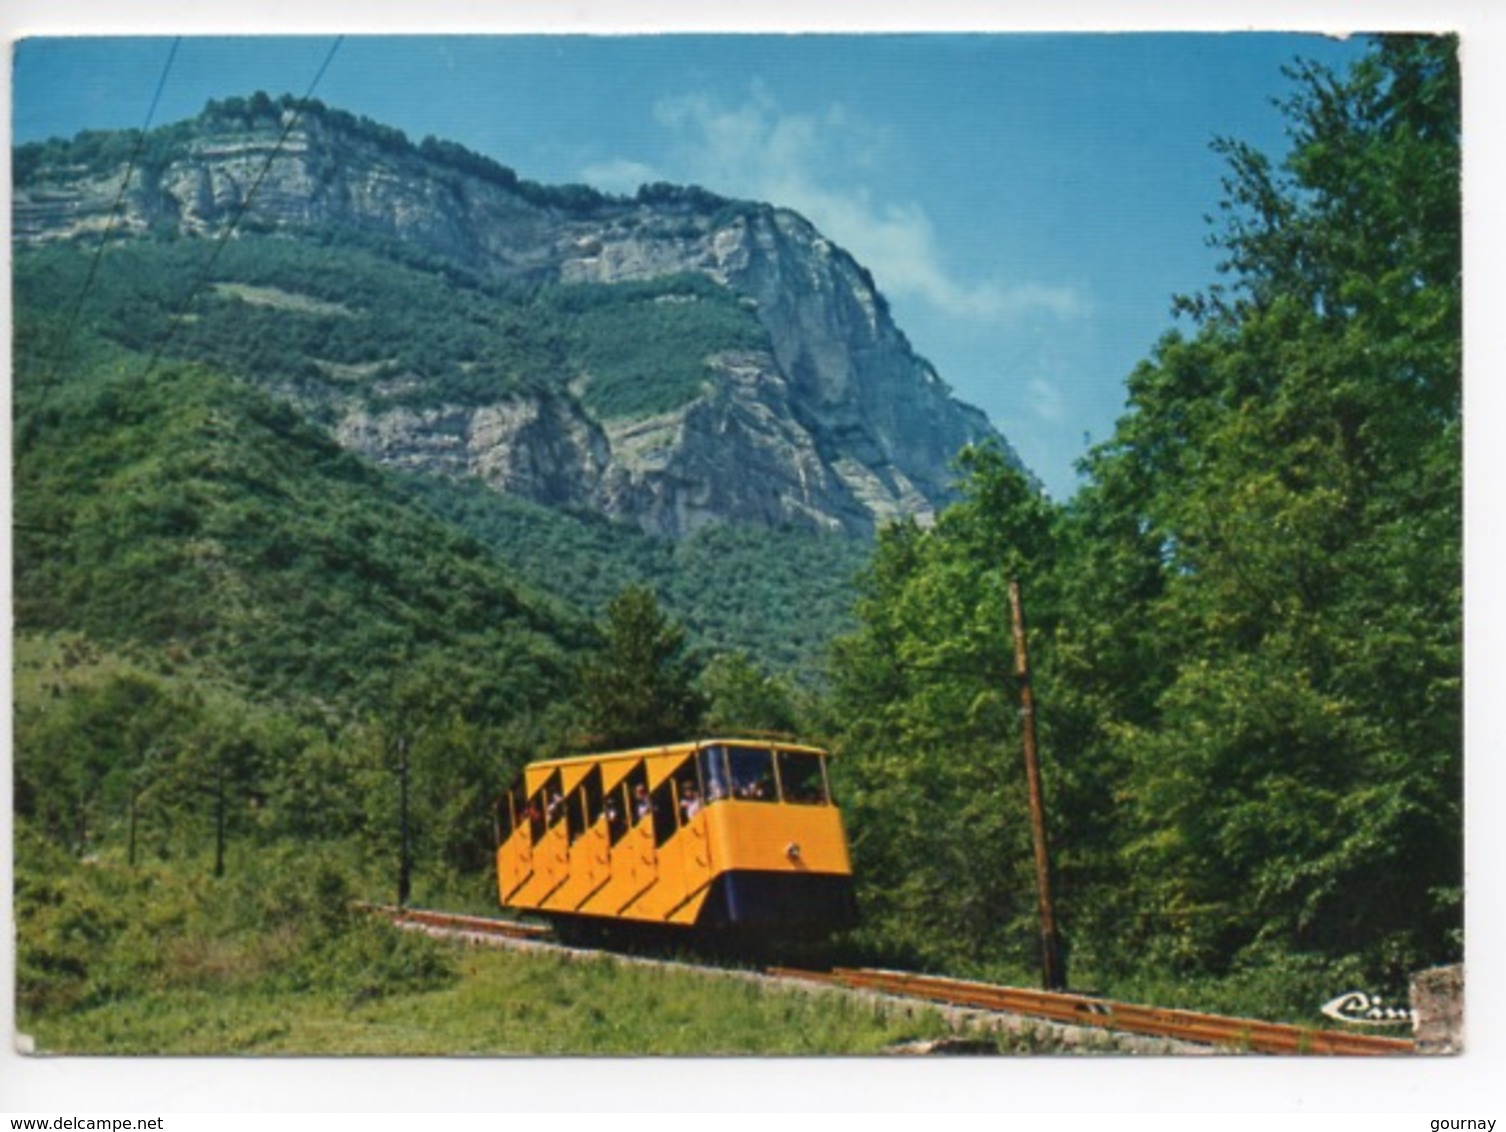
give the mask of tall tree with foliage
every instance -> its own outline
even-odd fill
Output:
[[[963,455],[963,500],[946,511],[931,530],[904,523],[884,530],[871,567],[862,578],[858,631],[835,646],[832,702],[840,793],[848,809],[865,934],[897,960],[955,971],[987,962],[1033,964],[1037,937],[1029,820],[1018,746],[1018,702],[1013,677],[1008,582],[1018,578],[1049,621],[1045,568],[1052,559],[1054,508],[994,449],[979,449]]]
[[[609,604],[601,633],[602,645],[582,666],[580,694],[583,722],[593,742],[609,747],[628,747],[676,741],[694,733],[699,726],[705,703],[694,685],[699,671],[687,648],[685,629],[662,612],[652,591],[643,586],[628,586]]]
[[[1169,337],[1130,380],[1130,413],[1089,465],[1100,501],[1107,497],[1159,546],[1164,592],[1146,608],[1147,628],[1175,658],[1152,714],[1119,728],[1121,758],[1131,766],[1124,796],[1133,834],[1124,848],[1151,949],[1192,970],[1217,970],[1267,954],[1356,955],[1391,976],[1456,953],[1461,869],[1461,579],[1459,102],[1456,45],[1451,38],[1385,37],[1344,77],[1307,64],[1293,69],[1297,92],[1285,105],[1295,145],[1281,172],[1247,145],[1220,143],[1230,162],[1223,246],[1232,285],[1184,303],[1197,325],[1191,338]]]
[[[797,713],[792,692],[787,681],[766,671],[743,651],[719,654],[707,666],[700,679],[699,688],[706,700],[705,725],[711,731],[727,734],[748,733],[772,733],[795,734],[798,729]]]

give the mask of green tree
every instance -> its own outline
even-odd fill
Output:
[[[1008,582],[1019,579],[1049,623],[1049,568],[1054,552],[1054,508],[994,449],[970,450],[963,458],[963,500],[943,513],[932,530],[901,523],[883,531],[858,604],[859,630],[834,647],[832,707],[840,791],[848,810],[865,932],[870,942],[904,960],[953,971],[1000,964],[1020,970],[1033,966],[1038,938],[1030,827],[1020,753],[1008,592]],[[1054,764],[1047,771],[1048,790],[1057,777]]]
[[[1100,503],[1111,498],[1132,538],[1152,538],[1162,563],[1144,625],[1172,661],[1158,663],[1153,712],[1141,702],[1116,727],[1130,835],[1123,850],[1151,949],[1191,970],[1215,970],[1268,953],[1363,954],[1374,969],[1396,975],[1456,953],[1460,875],[1461,733],[1460,252],[1457,45],[1447,37],[1386,37],[1345,77],[1306,64],[1292,70],[1298,89],[1285,106],[1295,147],[1281,171],[1246,145],[1222,143],[1230,162],[1223,245],[1233,285],[1183,304],[1197,322],[1193,337],[1170,336],[1130,380],[1130,413],[1089,464]]]
[[[1347,76],[1295,66],[1290,158],[1279,169],[1252,148],[1225,141],[1227,285],[1181,303],[1193,331],[1168,336],[1129,379],[1129,413],[1084,464],[1088,484],[1065,508],[1052,509],[985,456],[965,465],[964,498],[928,530],[902,525],[883,534],[858,607],[860,629],[835,652],[831,729],[838,735],[867,925],[878,943],[950,967],[1028,957],[1031,892],[1003,627],[1005,582],[1020,577],[1027,596],[1060,914],[1078,972],[1176,971],[1203,976],[1267,967],[1314,972],[1347,962],[1391,978],[1459,954],[1462,786],[1459,155],[1456,44],[1447,37],[1383,37]]]
[[[96,850],[126,829],[131,811],[143,791],[157,788],[165,767],[189,741],[202,705],[178,694],[157,678],[134,672],[114,674],[97,687],[59,691],[59,699],[44,705],[30,705],[16,714],[16,814],[34,821],[36,828],[81,854]]]
[[[607,608],[601,647],[581,666],[580,700],[584,723],[594,742],[613,747],[645,745],[682,739],[698,730],[704,709],[704,699],[695,687],[697,667],[686,647],[684,627],[670,620],[660,609],[653,592],[644,586],[626,586]]]
[[[706,728],[719,733],[760,732],[794,733],[798,727],[795,706],[788,682],[768,673],[743,652],[720,654],[710,662],[701,678],[700,689],[707,699]]]

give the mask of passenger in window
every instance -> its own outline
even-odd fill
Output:
[[[558,790],[552,790],[549,796],[546,809],[548,823],[552,826],[562,814],[564,798]]]
[[[635,821],[641,820],[649,815],[652,809],[652,804],[646,785],[640,784],[635,787],[634,796],[634,809]]]
[[[701,807],[701,802],[694,783],[687,781],[680,784],[680,803],[684,822],[688,821],[696,815]]]

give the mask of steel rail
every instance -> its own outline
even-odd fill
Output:
[[[1410,1040],[1372,1036],[1167,1008],[1144,1006],[1067,993],[1050,992],[891,971],[838,968],[828,973],[777,968],[776,973],[791,977],[930,1000],[952,1005],[1039,1017],[1063,1023],[1193,1042],[1241,1051],[1276,1054],[1353,1055],[1414,1054],[1416,1046]]]
[[[1060,1023],[1210,1045],[1233,1051],[1274,1054],[1361,1056],[1411,1054],[1417,1052],[1411,1040],[1304,1027],[1295,1025],[1127,1003],[1065,992],[1054,992],[888,970],[840,967],[825,972],[772,966],[767,974],[853,989],[869,990],[961,1007],[1037,1017]],[[517,939],[545,941],[553,934],[549,928],[506,920],[421,909],[366,904],[360,907],[398,923]]]
[[[410,924],[447,930],[469,932],[516,939],[543,940],[552,934],[548,927],[492,918],[422,909],[380,905],[362,905],[365,910],[384,916],[397,924]]]

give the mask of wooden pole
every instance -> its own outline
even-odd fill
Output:
[[[1011,579],[1009,586],[1012,627],[1015,647],[1016,673],[1020,691],[1024,756],[1033,839],[1036,876],[1038,892],[1043,984],[1046,990],[1060,990],[1066,987],[1066,974],[1060,939],[1056,928],[1051,893],[1049,858],[1045,824],[1045,811],[1037,755],[1033,693],[1031,688],[1024,619],[1019,583]]]
[[[136,861],[136,844],[137,802],[139,790],[137,773],[133,772],[130,781],[129,809],[128,818],[128,866],[134,868]]]
[[[400,830],[400,854],[397,901],[399,907],[406,907],[411,893],[411,852],[409,822],[409,769],[407,736],[398,739],[399,748],[400,810],[399,818]]]
[[[222,743],[218,749],[216,769],[216,842],[213,875],[217,878],[223,877],[225,868],[226,813],[225,751]]]

